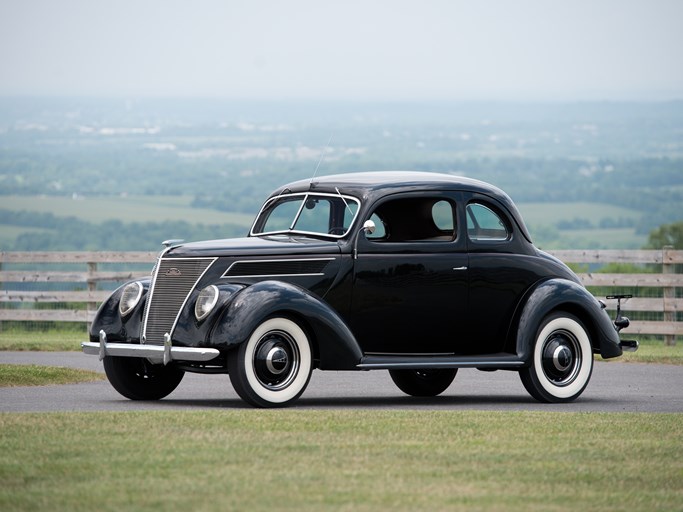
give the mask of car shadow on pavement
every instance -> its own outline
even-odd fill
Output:
[[[399,396],[357,397],[349,396],[301,398],[287,408],[298,409],[436,409],[451,410],[458,409],[515,411],[516,410],[561,411],[570,412],[587,408],[592,409],[602,401],[593,399],[582,399],[566,404],[543,404],[523,395],[511,395],[509,396],[453,396],[431,397],[423,398]],[[133,402],[145,409],[151,406],[156,409],[174,408],[193,409],[209,408],[216,409],[254,409],[249,405],[238,398],[216,399],[179,399],[168,398],[157,401]]]

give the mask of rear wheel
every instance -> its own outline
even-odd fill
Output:
[[[521,380],[528,392],[536,399],[543,402],[567,402],[575,400],[585,389],[591,376],[593,365],[593,353],[589,335],[580,320],[568,313],[555,313],[545,318],[538,330],[534,346],[531,366],[520,371]]]
[[[417,370],[389,370],[389,374],[396,385],[400,389],[405,393],[412,396],[423,397],[437,396],[446,390],[453,381],[457,373],[457,369],[419,369]]]
[[[293,321],[282,317],[275,317],[264,321],[255,329],[247,342],[243,343],[231,353],[228,359],[228,370],[231,381],[235,390],[241,398],[252,405],[259,407],[281,407],[292,403],[303,393],[311,376],[313,361],[309,340],[302,328]]]
[[[109,381],[118,392],[125,397],[134,400],[157,400],[163,398],[175,390],[184,376],[184,372],[171,365],[151,364],[146,359],[133,357],[124,357],[106,356],[103,361],[105,372]]]

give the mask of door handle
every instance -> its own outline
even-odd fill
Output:
[[[459,266],[461,267],[456,267],[452,269],[455,271],[461,271],[466,270],[469,268],[466,266]]]

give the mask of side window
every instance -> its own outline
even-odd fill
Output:
[[[498,214],[491,209],[479,203],[471,203],[467,205],[467,230],[469,239],[475,241],[503,241],[508,239],[510,234],[505,224]]]
[[[400,243],[405,242],[442,241],[452,241],[456,237],[454,206],[450,201],[440,198],[428,197],[412,198],[401,198],[388,201],[379,206],[370,217],[376,224],[376,232],[367,238],[376,242]]]

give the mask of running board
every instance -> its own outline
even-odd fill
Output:
[[[509,369],[522,368],[525,363],[513,354],[501,353],[483,356],[455,356],[451,355],[445,356],[364,356],[356,367],[361,370],[380,369],[426,369],[451,368]]]

